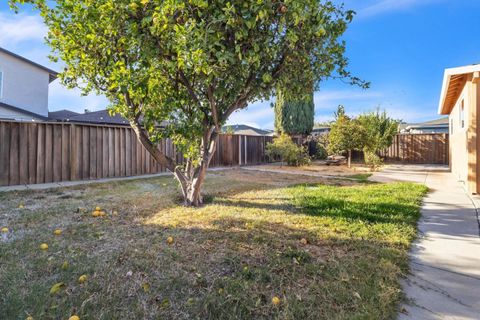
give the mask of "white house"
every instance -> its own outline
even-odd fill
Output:
[[[49,84],[57,78],[56,72],[18,55],[11,52],[0,47],[0,119],[16,120],[21,121],[35,121],[48,119],[48,96]]]

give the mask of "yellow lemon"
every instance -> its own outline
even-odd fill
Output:
[[[25,319],[28,320],[33,320],[35,319],[31,316],[29,316]]]
[[[103,217],[104,216],[106,215],[105,211],[99,211],[99,216]]]
[[[174,241],[173,237],[169,236],[167,239],[167,244],[171,245],[171,243],[172,245]]]
[[[281,301],[279,297],[275,296],[272,298],[272,304],[275,305],[279,305]]]
[[[308,244],[308,240],[305,238],[303,238],[299,241],[304,245]]]
[[[101,208],[97,206],[95,209],[95,211],[101,211]]]
[[[40,246],[40,249],[43,250],[47,250],[48,248],[48,244],[44,243],[43,242]]]
[[[69,317],[69,320],[80,320],[79,316],[75,315],[71,315],[73,316]]]
[[[95,217],[101,216],[100,215],[100,211],[94,211],[93,213],[92,211],[92,216]]]
[[[62,230],[60,229],[56,229],[55,231],[54,229],[54,234],[57,235],[61,235],[62,234]]]
[[[6,227],[3,227],[1,230],[2,233],[8,233],[9,231],[10,230]]]
[[[24,208],[24,204],[20,204],[18,207],[18,208],[23,209]]]
[[[87,275],[81,275],[78,280],[80,284],[81,283],[84,283],[87,279]]]

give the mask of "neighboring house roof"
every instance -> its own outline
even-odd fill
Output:
[[[399,125],[399,129],[401,132],[404,131],[409,131],[414,130],[419,131],[423,130],[427,131],[438,130],[448,131],[449,125],[449,121],[448,117],[445,117],[437,119],[428,121],[420,123],[404,123]]]
[[[480,64],[472,65],[454,68],[450,68],[445,70],[442,88],[438,110],[439,114],[445,115],[450,113],[459,97],[467,81],[469,76],[473,74],[473,78],[480,78]]]
[[[56,79],[58,74],[58,72],[52,70],[39,64],[32,61],[14,53],[7,50],[1,47],[0,48],[0,52],[2,52],[18,59],[41,69],[49,73],[49,81],[50,83]]]
[[[68,121],[72,122],[85,123],[106,124],[125,125],[129,125],[129,121],[118,114],[111,116],[107,110],[99,110],[101,111],[88,112],[70,117]]]
[[[64,109],[64,110],[55,111],[53,112],[49,112],[48,117],[48,118],[52,120],[63,121],[68,121],[73,117],[81,114],[79,113]]]
[[[27,116],[35,118],[42,120],[48,120],[48,118],[36,113],[31,112],[27,110],[19,108],[16,107],[2,102],[0,102],[0,107],[14,111],[19,113],[24,114]]]
[[[317,126],[312,129],[312,132],[321,132],[330,131],[331,127],[329,126]]]
[[[232,130],[234,134],[243,135],[252,135],[261,136],[270,135],[274,132],[271,130],[266,130],[260,129],[246,125],[238,124],[240,125],[227,125],[222,127],[222,132],[227,132],[230,130]]]

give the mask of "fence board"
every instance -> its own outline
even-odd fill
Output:
[[[19,148],[18,144],[19,128],[19,123],[12,123],[11,127],[10,138],[10,152],[9,163],[10,161],[9,168],[9,184],[14,185],[19,184],[18,157]]]
[[[37,142],[38,128],[37,124],[33,124],[28,126],[28,184],[32,184],[36,183],[37,157]],[[0,171],[1,173],[1,168]]]
[[[394,137],[392,146],[380,153],[380,156],[383,157],[386,162],[399,162],[415,164],[449,164],[449,153],[448,134],[400,134]]]
[[[9,185],[9,171],[10,171],[9,167],[10,161],[9,162],[10,156],[10,131],[11,133],[10,126],[12,124],[3,122],[0,125],[0,185]]]

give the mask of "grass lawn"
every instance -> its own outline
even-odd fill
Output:
[[[376,184],[345,180],[324,180],[314,177],[264,173],[240,170],[227,170],[209,174],[206,187],[209,203],[200,209],[186,208],[178,205],[178,189],[171,177],[118,182],[45,191],[0,193],[0,225],[10,229],[0,237],[0,319],[25,319],[29,314],[35,319],[66,319],[74,313],[83,319],[371,319],[394,318],[401,298],[399,280],[408,270],[407,250],[415,236],[420,202],[427,190],[424,186],[406,183]],[[94,218],[91,214],[96,205],[106,210],[107,216]],[[49,292],[56,283],[63,283],[55,294]],[[87,275],[86,282],[78,283],[80,275]],[[48,243],[48,250],[39,249],[41,243]],[[62,235],[54,235],[54,229],[62,229]],[[278,304],[271,303],[274,296],[279,298]],[[173,237],[173,243],[167,244],[168,237]]]

